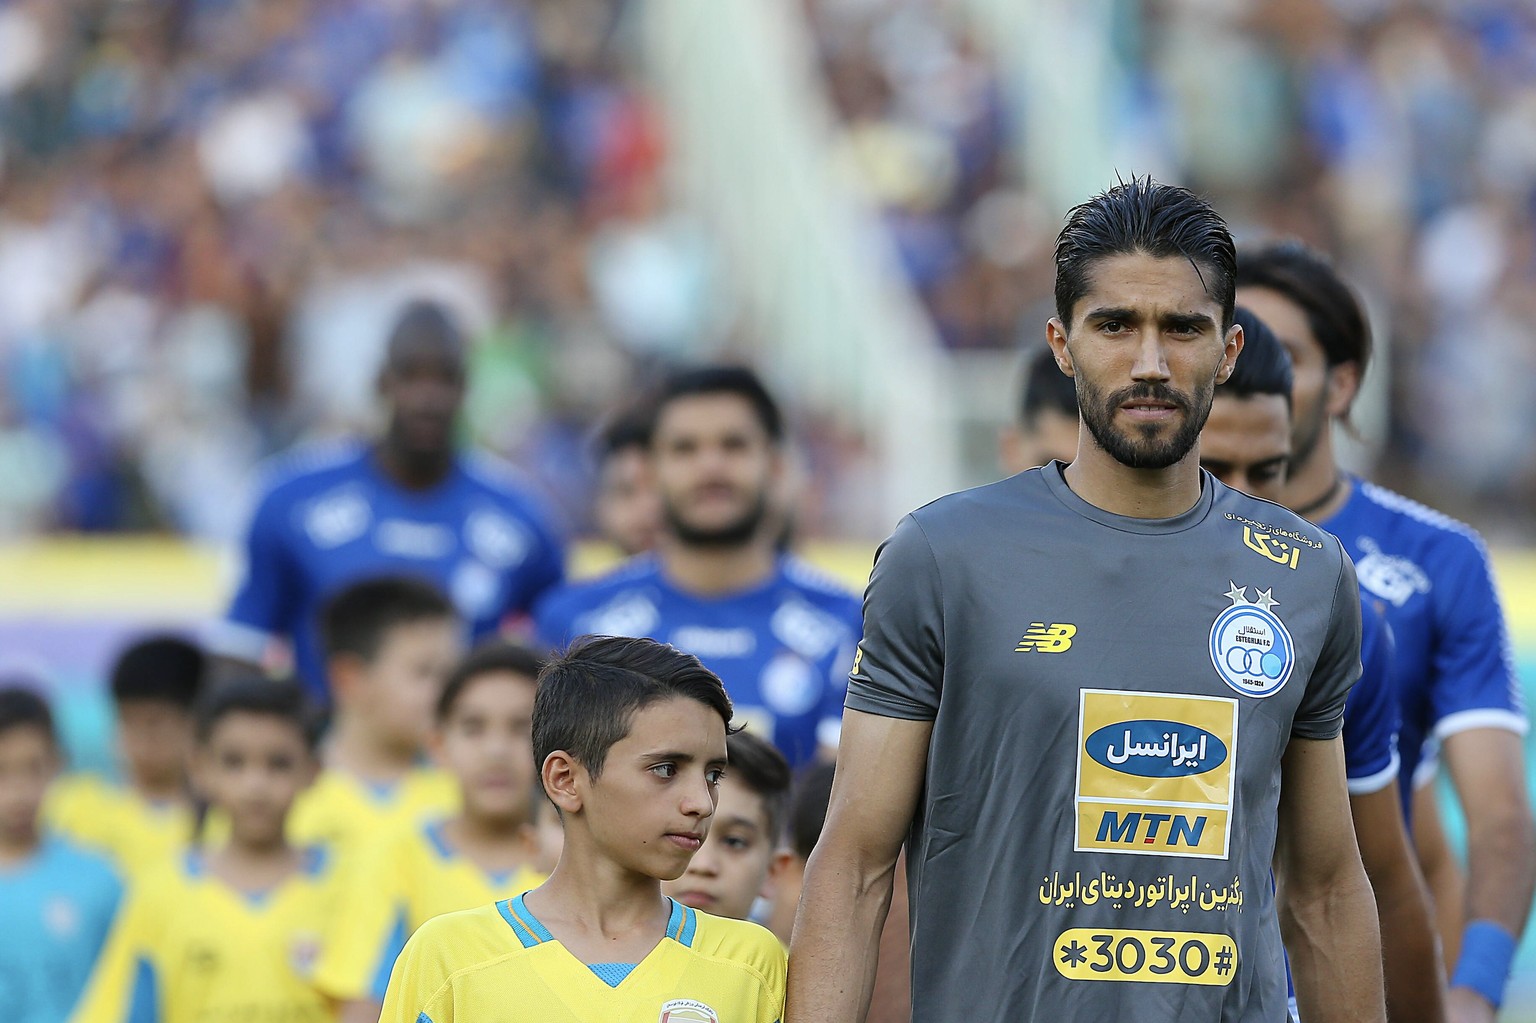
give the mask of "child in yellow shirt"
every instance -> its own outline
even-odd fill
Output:
[[[565,832],[562,854],[551,878],[535,890],[482,908],[435,918],[417,931],[394,966],[381,1019],[385,1023],[658,1023],[777,1023],[782,1014],[786,958],[777,938],[756,924],[710,916],[661,895],[660,884],[681,875],[708,833],[727,759],[726,735],[733,710],[720,680],[694,657],[652,640],[596,637],[580,641],[541,673],[533,721],[533,744],[543,789],[560,813]]]

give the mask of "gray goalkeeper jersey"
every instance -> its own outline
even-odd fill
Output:
[[[1339,734],[1347,691],[1359,673],[1359,604],[1353,568],[1335,538],[1277,505],[1248,497],[1203,474],[1200,501],[1176,519],[1144,520],[1108,514],[1071,493],[1057,463],[985,487],[948,496],[907,516],[878,554],[865,599],[865,634],[851,674],[846,706],[860,712],[934,722],[924,792],[909,840],[913,1018],[922,1022],[1126,1020],[1285,1021],[1286,981],[1270,877],[1283,752],[1291,738],[1328,739]]]

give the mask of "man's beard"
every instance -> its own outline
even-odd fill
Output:
[[[665,523],[674,536],[686,546],[699,547],[732,548],[744,546],[757,537],[768,511],[768,498],[766,492],[760,492],[750,507],[738,518],[714,527],[698,527],[685,521],[672,502],[663,498],[662,509]]]
[[[1305,422],[1298,419],[1293,430],[1293,453],[1289,461],[1294,470],[1306,465],[1320,442],[1323,430],[1329,427],[1329,420],[1325,396],[1319,397],[1313,413]]]
[[[1121,464],[1134,469],[1164,469],[1182,460],[1194,447],[1209,415],[1214,391],[1214,381],[1193,398],[1163,384],[1139,383],[1115,392],[1106,399],[1079,375],[1077,381],[1079,410],[1083,420],[1099,445]],[[1133,427],[1130,434],[1116,429],[1114,418],[1120,406],[1134,399],[1147,399],[1171,403],[1184,413],[1182,422],[1172,436],[1162,440],[1155,439],[1160,427],[1151,423]]]

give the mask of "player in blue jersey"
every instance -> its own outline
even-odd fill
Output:
[[[783,472],[783,425],[779,409],[755,373],[740,367],[707,367],[680,372],[664,383],[656,403],[651,436],[651,463],[662,502],[664,525],[656,552],[636,558],[598,580],[571,585],[552,594],[536,611],[537,634],[545,643],[560,648],[582,633],[656,638],[698,656],[723,679],[741,720],[776,744],[795,767],[836,746],[847,665],[861,630],[859,600],[794,557],[778,553],[771,504]]]
[[[510,469],[482,455],[459,453],[454,444],[455,425],[466,393],[465,342],[458,328],[440,306],[417,302],[406,310],[390,338],[378,389],[391,410],[387,429],[378,441],[303,448],[280,459],[269,472],[246,540],[246,573],[212,645],[226,659],[261,662],[275,638],[291,642],[297,673],[315,696],[327,698],[316,623],[317,611],[327,597],[357,578],[387,574],[414,574],[430,580],[450,596],[477,639],[496,631],[508,618],[526,612],[540,595],[563,579],[564,546],[548,512]]]
[[[1361,675],[1346,701],[1343,738],[1351,815],[1362,858],[1376,901],[1382,938],[1389,1017],[1396,1023],[1412,1020],[1434,1023],[1444,1019],[1444,996],[1428,897],[1411,852],[1399,800],[1398,708],[1391,674],[1392,634],[1381,614],[1368,604],[1362,608]],[[1235,320],[1244,330],[1244,350],[1229,380],[1216,388],[1210,415],[1201,434],[1201,465],[1229,486],[1278,503],[1284,492],[1291,442],[1292,370],[1288,354],[1265,324],[1244,307],[1236,308]],[[1253,548],[1267,558],[1288,559],[1288,553],[1266,536],[1250,532]]]
[[[19,1023],[58,1023],[69,1015],[105,942],[120,896],[120,882],[106,861],[40,829],[40,818],[44,795],[59,766],[59,752],[50,709],[39,696],[21,687],[0,688],[0,925],[0,1002],[7,1020]]]
[[[1292,242],[1242,253],[1239,263],[1238,298],[1272,328],[1290,353],[1295,368],[1293,454],[1284,502],[1336,535],[1357,563],[1360,586],[1391,623],[1396,640],[1394,672],[1402,715],[1401,747],[1407,754],[1436,739],[1467,820],[1468,852],[1464,926],[1447,1001],[1454,1023],[1494,1018],[1536,887],[1536,831],[1526,790],[1522,738],[1528,727],[1504,621],[1483,542],[1471,528],[1343,471],[1336,460],[1330,424],[1345,421],[1370,359],[1370,335],[1361,304],[1324,258]]]

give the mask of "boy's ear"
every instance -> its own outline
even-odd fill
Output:
[[[759,892],[759,897],[771,901],[776,898],[782,880],[796,859],[794,853],[790,849],[779,847],[773,854],[762,886]]]
[[[443,763],[444,732],[441,722],[434,722],[433,726],[429,733],[425,746],[428,755],[433,765],[441,767]]]
[[[585,768],[564,750],[555,750],[547,756],[541,768],[541,779],[548,796],[559,810],[566,814],[578,813],[582,808],[585,789],[591,780]]]
[[[207,799],[206,775],[209,765],[209,758],[207,753],[201,746],[197,746],[191,752],[187,760],[187,777],[188,783],[193,791],[201,799]]]
[[[326,671],[331,688],[338,702],[351,701],[360,688],[366,674],[367,664],[360,656],[350,653],[339,653],[327,658]]]

